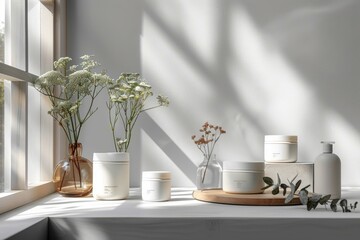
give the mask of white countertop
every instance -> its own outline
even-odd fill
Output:
[[[176,188],[172,190],[172,196],[171,201],[163,202],[145,202],[141,200],[140,189],[132,189],[128,200],[106,201],[98,201],[91,197],[73,198],[63,197],[56,193],[50,195],[35,202],[9,212],[0,215],[0,239],[4,238],[45,218],[111,218],[126,219],[131,218],[152,219],[161,219],[165,218],[178,219],[250,219],[324,219],[354,219],[358,224],[360,221],[360,208],[350,213],[342,213],[341,210],[335,213],[320,206],[315,210],[307,211],[305,206],[245,206],[207,203],[192,199],[192,189]],[[360,201],[360,189],[343,189],[342,196],[350,202]]]

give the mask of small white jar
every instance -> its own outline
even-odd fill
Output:
[[[145,201],[166,201],[170,200],[171,196],[171,172],[165,171],[144,171],[142,174],[142,199]]]
[[[264,166],[265,168],[264,162],[245,162],[227,161],[223,161],[223,191],[229,193],[237,193],[248,194],[261,193],[264,191],[260,188],[264,188],[263,176],[264,178]]]
[[[129,153],[125,152],[111,152],[107,153],[93,153],[93,197],[98,200],[115,200],[124,199],[128,197],[129,191]]]
[[[297,161],[298,149],[298,140],[297,136],[277,135],[266,135],[265,137],[264,150],[264,158],[266,162],[279,163],[288,163],[295,162]]]

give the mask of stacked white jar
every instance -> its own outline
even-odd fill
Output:
[[[264,150],[264,158],[266,162],[281,163],[287,163],[296,162],[297,160],[298,151],[297,136],[277,135],[266,135],[265,137]]]
[[[230,193],[245,193],[243,194],[261,193],[264,191],[260,188],[264,188],[263,176],[264,178],[264,162],[245,162],[227,161],[223,161],[223,191]]]
[[[171,196],[171,172],[165,171],[144,171],[142,174],[142,199],[145,201],[166,201],[170,200]]]
[[[93,158],[93,195],[95,199],[102,200],[113,200],[124,199],[128,197],[129,191],[129,153],[123,152],[115,152],[111,153],[94,153]]]

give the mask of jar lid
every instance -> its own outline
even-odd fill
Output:
[[[125,152],[107,152],[105,153],[94,153],[93,156],[93,162],[122,162],[126,163],[129,162],[129,153]]]
[[[264,162],[248,162],[230,161],[224,161],[223,164],[223,169],[226,170],[236,170],[253,171],[264,171],[265,166]]]
[[[171,172],[169,171],[143,171],[142,174],[142,178],[145,179],[155,179],[166,180],[170,180],[171,178]]]
[[[294,135],[265,135],[265,142],[284,142],[297,143],[298,137]]]

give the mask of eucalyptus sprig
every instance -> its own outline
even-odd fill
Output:
[[[302,180],[295,181],[298,175],[295,176],[292,180],[288,180],[288,184],[282,183],[279,174],[277,174],[277,182],[275,183],[273,179],[269,177],[264,177],[263,180],[265,182],[266,186],[261,189],[264,190],[272,187],[272,194],[276,195],[280,193],[280,189],[281,187],[283,196],[285,196],[288,191],[286,190],[291,189],[285,199],[285,205],[291,202],[295,196],[299,196],[300,201],[302,204],[307,206],[307,210],[309,211],[316,208],[319,204],[325,206],[326,210],[329,204],[332,211],[337,212],[338,208],[337,206],[339,205],[343,212],[351,212],[351,210],[356,210],[358,202],[357,201],[353,204],[351,203],[348,205],[347,199],[335,199],[331,200],[331,194],[323,195],[314,193],[310,195],[307,189],[311,186],[310,184],[302,188],[297,192],[300,187]]]

